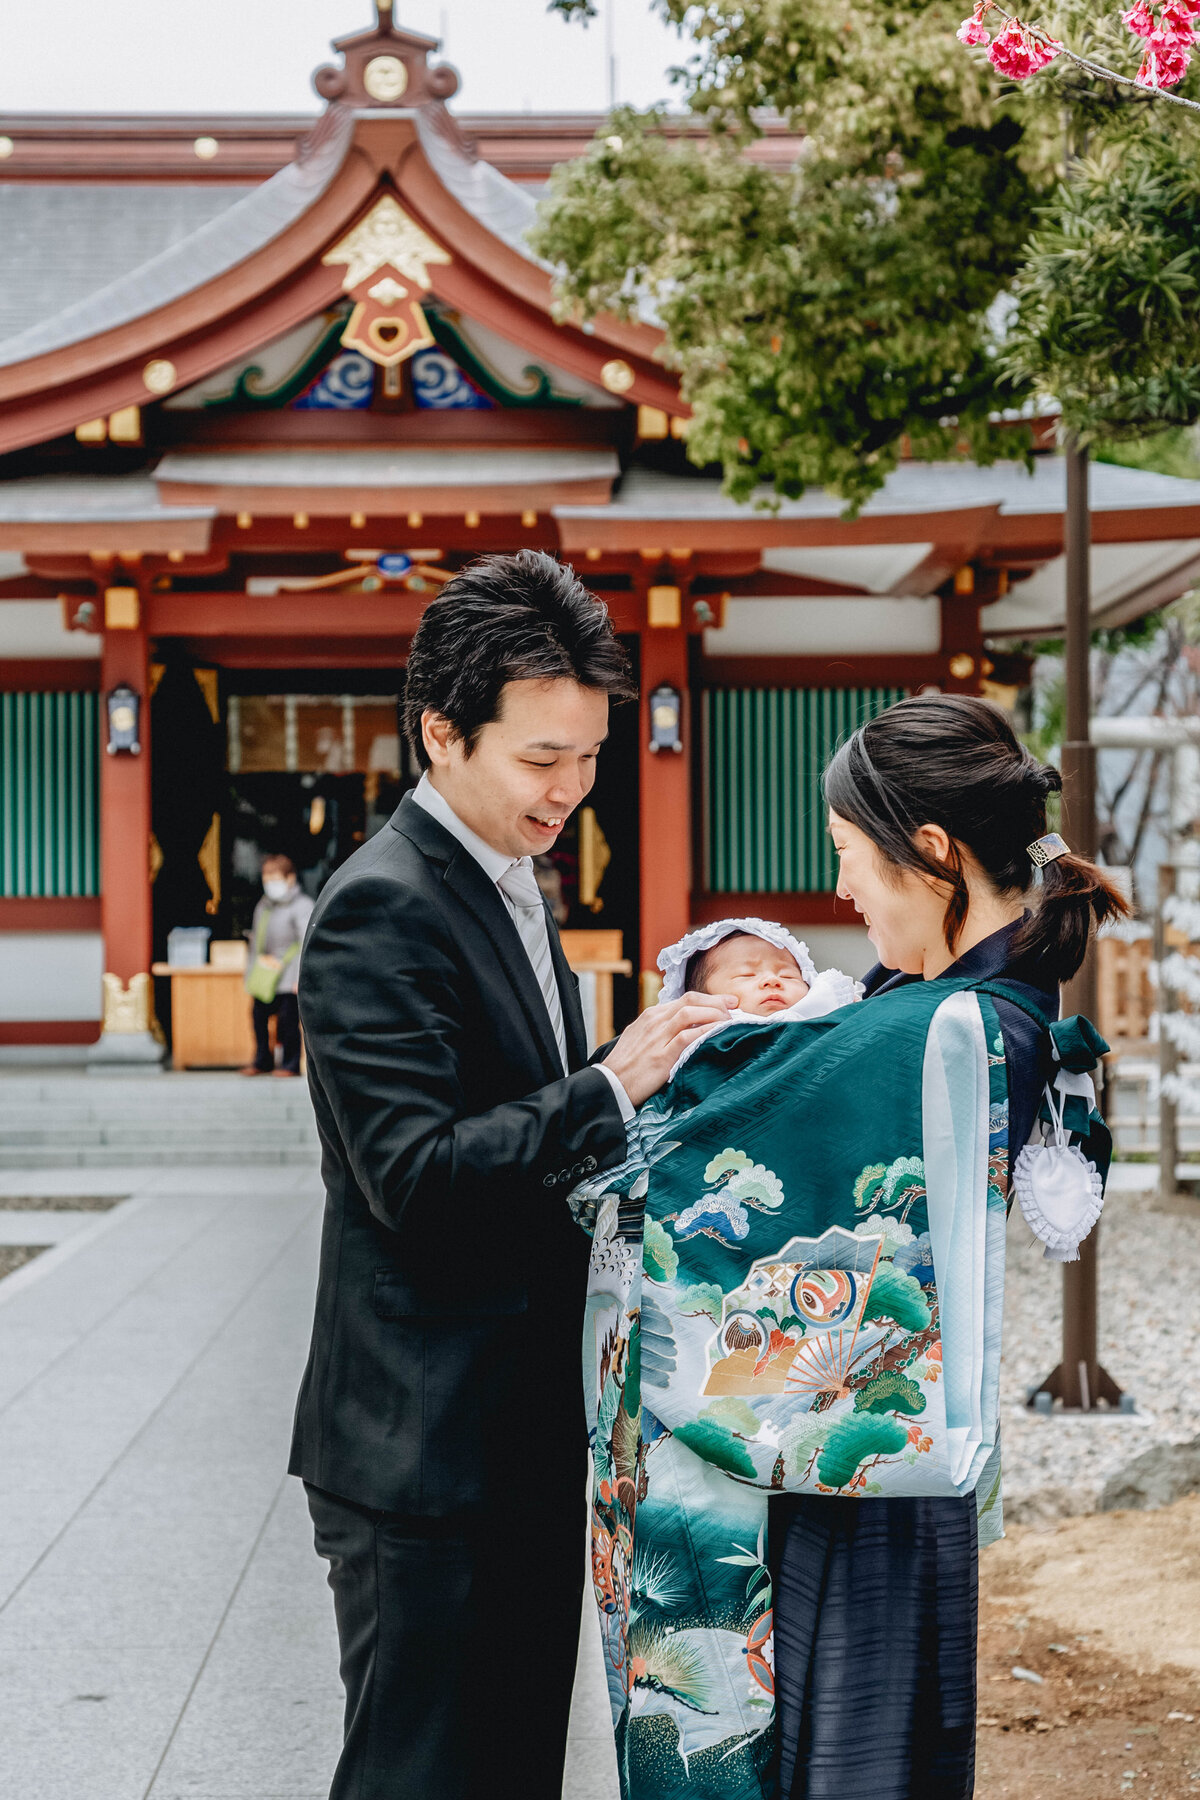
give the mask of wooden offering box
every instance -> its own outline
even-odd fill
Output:
[[[223,966],[225,958],[196,968],[184,968],[164,963],[153,963],[152,974],[171,978],[172,1062],[174,1069],[243,1066],[254,1059],[254,1042],[251,1021],[251,1001],[244,987],[244,965]]]

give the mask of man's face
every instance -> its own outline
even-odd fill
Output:
[[[428,711],[423,718],[424,743],[432,762],[430,778],[462,821],[494,849],[513,858],[541,854],[551,849],[571,812],[584,800],[594,783],[597,754],[608,732],[608,695],[564,679],[512,681],[502,689],[498,718],[483,727],[469,758],[461,742],[449,735],[444,719]]]

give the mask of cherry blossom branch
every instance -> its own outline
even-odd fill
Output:
[[[1092,77],[1135,88],[1147,95],[1200,112],[1200,103],[1167,91],[1185,75],[1197,37],[1195,22],[1200,10],[1200,0],[1164,0],[1156,17],[1151,0],[1137,0],[1121,17],[1131,34],[1146,41],[1142,63],[1136,76],[1121,74],[1075,52],[1040,28],[1027,26],[993,0],[976,0],[972,15],[962,23],[956,35],[967,46],[988,45],[988,59],[1002,76],[1016,80],[1026,80],[1061,55]],[[983,22],[989,13],[996,13],[1005,23],[994,39]]]

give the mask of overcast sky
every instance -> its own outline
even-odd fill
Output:
[[[328,57],[329,40],[364,28],[373,21],[373,0],[154,0],[78,0],[70,7],[44,0],[0,0],[0,110],[12,111],[95,112],[150,111],[307,111],[318,105],[310,85],[311,72]],[[650,14],[650,0],[598,0],[611,14],[583,27],[546,14],[544,0],[396,0],[396,22],[443,40],[443,57],[458,68],[463,84],[453,104],[460,111],[594,111],[608,105],[608,49],[612,47],[617,99],[642,105],[671,98],[666,69],[684,57],[679,37]]]

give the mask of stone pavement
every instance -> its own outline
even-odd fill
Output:
[[[319,1181],[307,1167],[0,1171],[0,1195],[128,1195],[109,1212],[0,1214],[3,1241],[54,1245],[0,1285],[0,1793],[28,1800],[324,1800],[340,1736],[341,1700],[331,1602],[312,1544],[301,1486],[283,1475],[294,1395],[308,1342],[320,1211]],[[565,1800],[614,1800],[617,1787],[594,1621],[586,1615]]]

